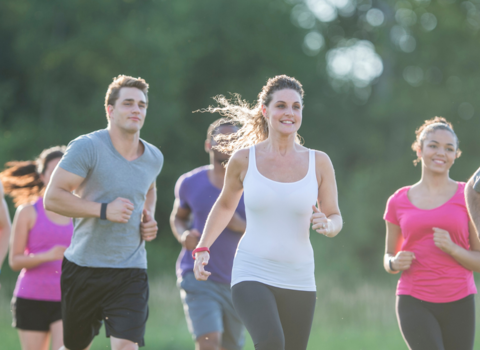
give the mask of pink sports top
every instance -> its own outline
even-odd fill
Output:
[[[62,260],[57,260],[44,263],[30,269],[22,269],[19,275],[14,292],[14,296],[27,299],[50,301],[61,301],[60,281]],[[59,225],[50,221],[45,212],[43,205],[43,199],[41,196],[34,205],[37,215],[35,223],[28,235],[28,239],[24,254],[36,254],[45,252],[58,245],[68,247],[70,244],[73,232],[73,225],[71,221],[66,225]]]
[[[407,195],[410,186],[404,187],[396,191],[388,200],[384,219],[400,227],[404,239],[401,250],[414,252],[416,258],[409,269],[402,272],[397,288],[397,295],[409,295],[421,300],[429,302],[441,303],[455,301],[477,292],[473,276],[473,272],[465,268],[452,257],[435,246],[433,238],[433,226],[448,231],[453,242],[466,250],[470,249],[469,236],[469,219],[464,196],[465,183],[458,181],[458,187],[454,196],[441,206],[428,210],[419,209],[411,203]]]

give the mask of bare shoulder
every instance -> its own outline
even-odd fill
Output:
[[[232,155],[228,163],[228,167],[230,168],[241,169],[248,167],[249,153],[249,149],[242,149],[235,151]]]
[[[36,214],[37,216],[36,210],[33,204],[31,203],[27,203],[29,204],[25,204],[21,205],[17,208],[15,216],[16,216],[17,220],[28,220],[28,221],[32,220],[36,220]]]
[[[248,170],[249,156],[249,149],[240,149],[235,152],[232,156],[228,163],[227,168],[227,176],[231,176],[233,178],[238,179],[242,184]]]
[[[319,167],[319,166],[324,167],[326,166],[334,168],[333,167],[330,157],[326,154],[327,153],[321,151],[315,150],[315,156],[316,166]]]

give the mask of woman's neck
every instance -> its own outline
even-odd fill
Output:
[[[424,168],[422,170],[422,175],[421,179],[418,184],[421,188],[422,187],[430,192],[438,192],[443,190],[448,187],[448,185],[455,182],[449,177],[449,172],[441,173],[434,173]]]
[[[295,142],[296,134],[286,135],[288,136],[279,135],[275,135],[271,132],[268,137],[264,142],[263,145],[266,150],[283,155],[291,152],[296,150],[297,143]]]

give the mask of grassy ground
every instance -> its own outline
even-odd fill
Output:
[[[338,281],[325,278],[317,280],[318,293],[316,311],[308,350],[403,350],[407,349],[398,330],[394,309],[394,285],[390,285],[358,282],[352,285],[347,285]],[[150,317],[147,324],[146,343],[145,349],[174,350],[194,350],[193,343],[188,333],[178,292],[173,277],[164,277],[151,281]],[[20,349],[16,331],[10,327],[11,319],[9,308],[9,302],[13,286],[5,282],[0,291],[0,348],[9,350]],[[104,329],[95,340],[91,349],[96,350],[110,349],[109,341],[105,338]],[[249,337],[244,350],[254,350],[253,345]],[[476,348],[480,348],[480,338],[476,342]],[[480,311],[477,307],[477,317],[480,316]],[[480,321],[476,327],[480,329]]]

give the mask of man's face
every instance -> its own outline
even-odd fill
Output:
[[[146,95],[140,90],[133,87],[122,87],[119,92],[119,97],[116,101],[114,106],[110,105],[108,107],[108,114],[111,125],[129,133],[138,133],[143,126],[146,115],[147,108]]]
[[[212,148],[214,146],[218,144],[216,142],[213,138],[213,137],[206,141],[206,149],[208,153],[212,152],[214,162],[223,163],[229,160],[230,156],[230,155],[220,152]],[[216,129],[214,133],[214,135],[220,134],[224,134],[227,135],[233,133],[234,133],[239,130],[236,126],[226,125],[225,126],[221,126]]]

